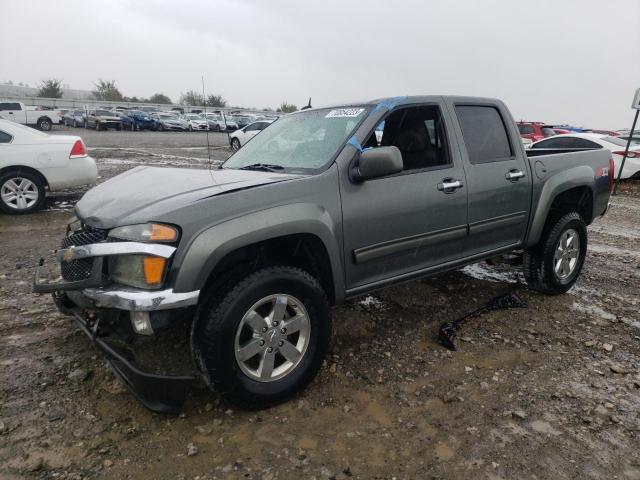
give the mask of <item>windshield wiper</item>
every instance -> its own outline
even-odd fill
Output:
[[[280,165],[259,163],[257,163],[238,168],[241,170],[252,170],[263,171],[274,172],[279,171],[284,169],[284,167]]]

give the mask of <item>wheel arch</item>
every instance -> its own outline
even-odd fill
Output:
[[[0,176],[2,176],[6,173],[13,172],[21,173],[19,172],[28,172],[33,174],[42,180],[43,183],[46,188],[49,188],[49,182],[43,173],[36,169],[32,167],[21,165],[11,165],[1,168],[0,169]]]
[[[176,291],[206,290],[225,272],[229,271],[239,264],[249,264],[255,269],[278,263],[302,268],[318,278],[332,304],[344,298],[344,283],[341,273],[343,269],[336,237],[337,233],[327,212],[315,205],[297,204],[261,211],[211,227],[203,231],[185,248],[186,252],[176,271],[175,286]]]
[[[591,223],[595,217],[594,208],[594,192],[593,188],[594,176],[593,168],[586,166],[579,166],[564,171],[546,180],[542,188],[527,238],[526,247],[532,247],[538,243],[546,226],[555,218],[571,211],[575,211],[581,214],[587,225]]]

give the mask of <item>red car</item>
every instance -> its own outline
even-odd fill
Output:
[[[558,134],[554,130],[552,126],[545,124],[541,122],[517,122],[517,124],[521,137],[530,139],[534,142]]]

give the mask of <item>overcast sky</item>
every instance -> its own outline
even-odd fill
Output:
[[[596,128],[629,128],[632,118],[630,106],[634,90],[640,86],[640,1],[540,0],[533,2],[506,0],[427,1],[379,0],[263,1],[153,0],[137,1],[111,0],[0,0],[0,82],[10,80],[35,85],[44,78],[58,77],[73,88],[91,89],[96,78],[114,79],[125,96],[147,96],[160,91],[177,101],[181,92],[191,89],[201,90],[201,75],[205,77],[206,94],[221,94],[234,106],[276,107],[284,100],[302,106],[310,95],[315,106],[389,96],[421,94],[453,94],[497,97],[506,101],[516,118],[557,123],[570,122]]]

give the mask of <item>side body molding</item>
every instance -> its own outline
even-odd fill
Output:
[[[311,234],[319,238],[325,246],[329,257],[335,291],[335,297],[338,302],[344,298],[345,290],[340,242],[341,235],[340,226],[335,224],[328,211],[319,205],[308,203],[300,203],[279,206],[256,212],[223,222],[205,229],[186,247],[187,251],[177,274],[174,289],[178,292],[187,292],[201,289],[220,260],[230,253],[240,248],[274,238],[295,234]]]
[[[532,219],[527,238],[526,247],[534,246],[539,241],[551,206],[555,198],[560,194],[573,188],[587,186],[593,190],[595,174],[593,170],[590,166],[582,165],[570,168],[556,173],[552,173],[544,182],[536,206],[535,199],[533,207],[535,210],[535,214],[531,216]]]

